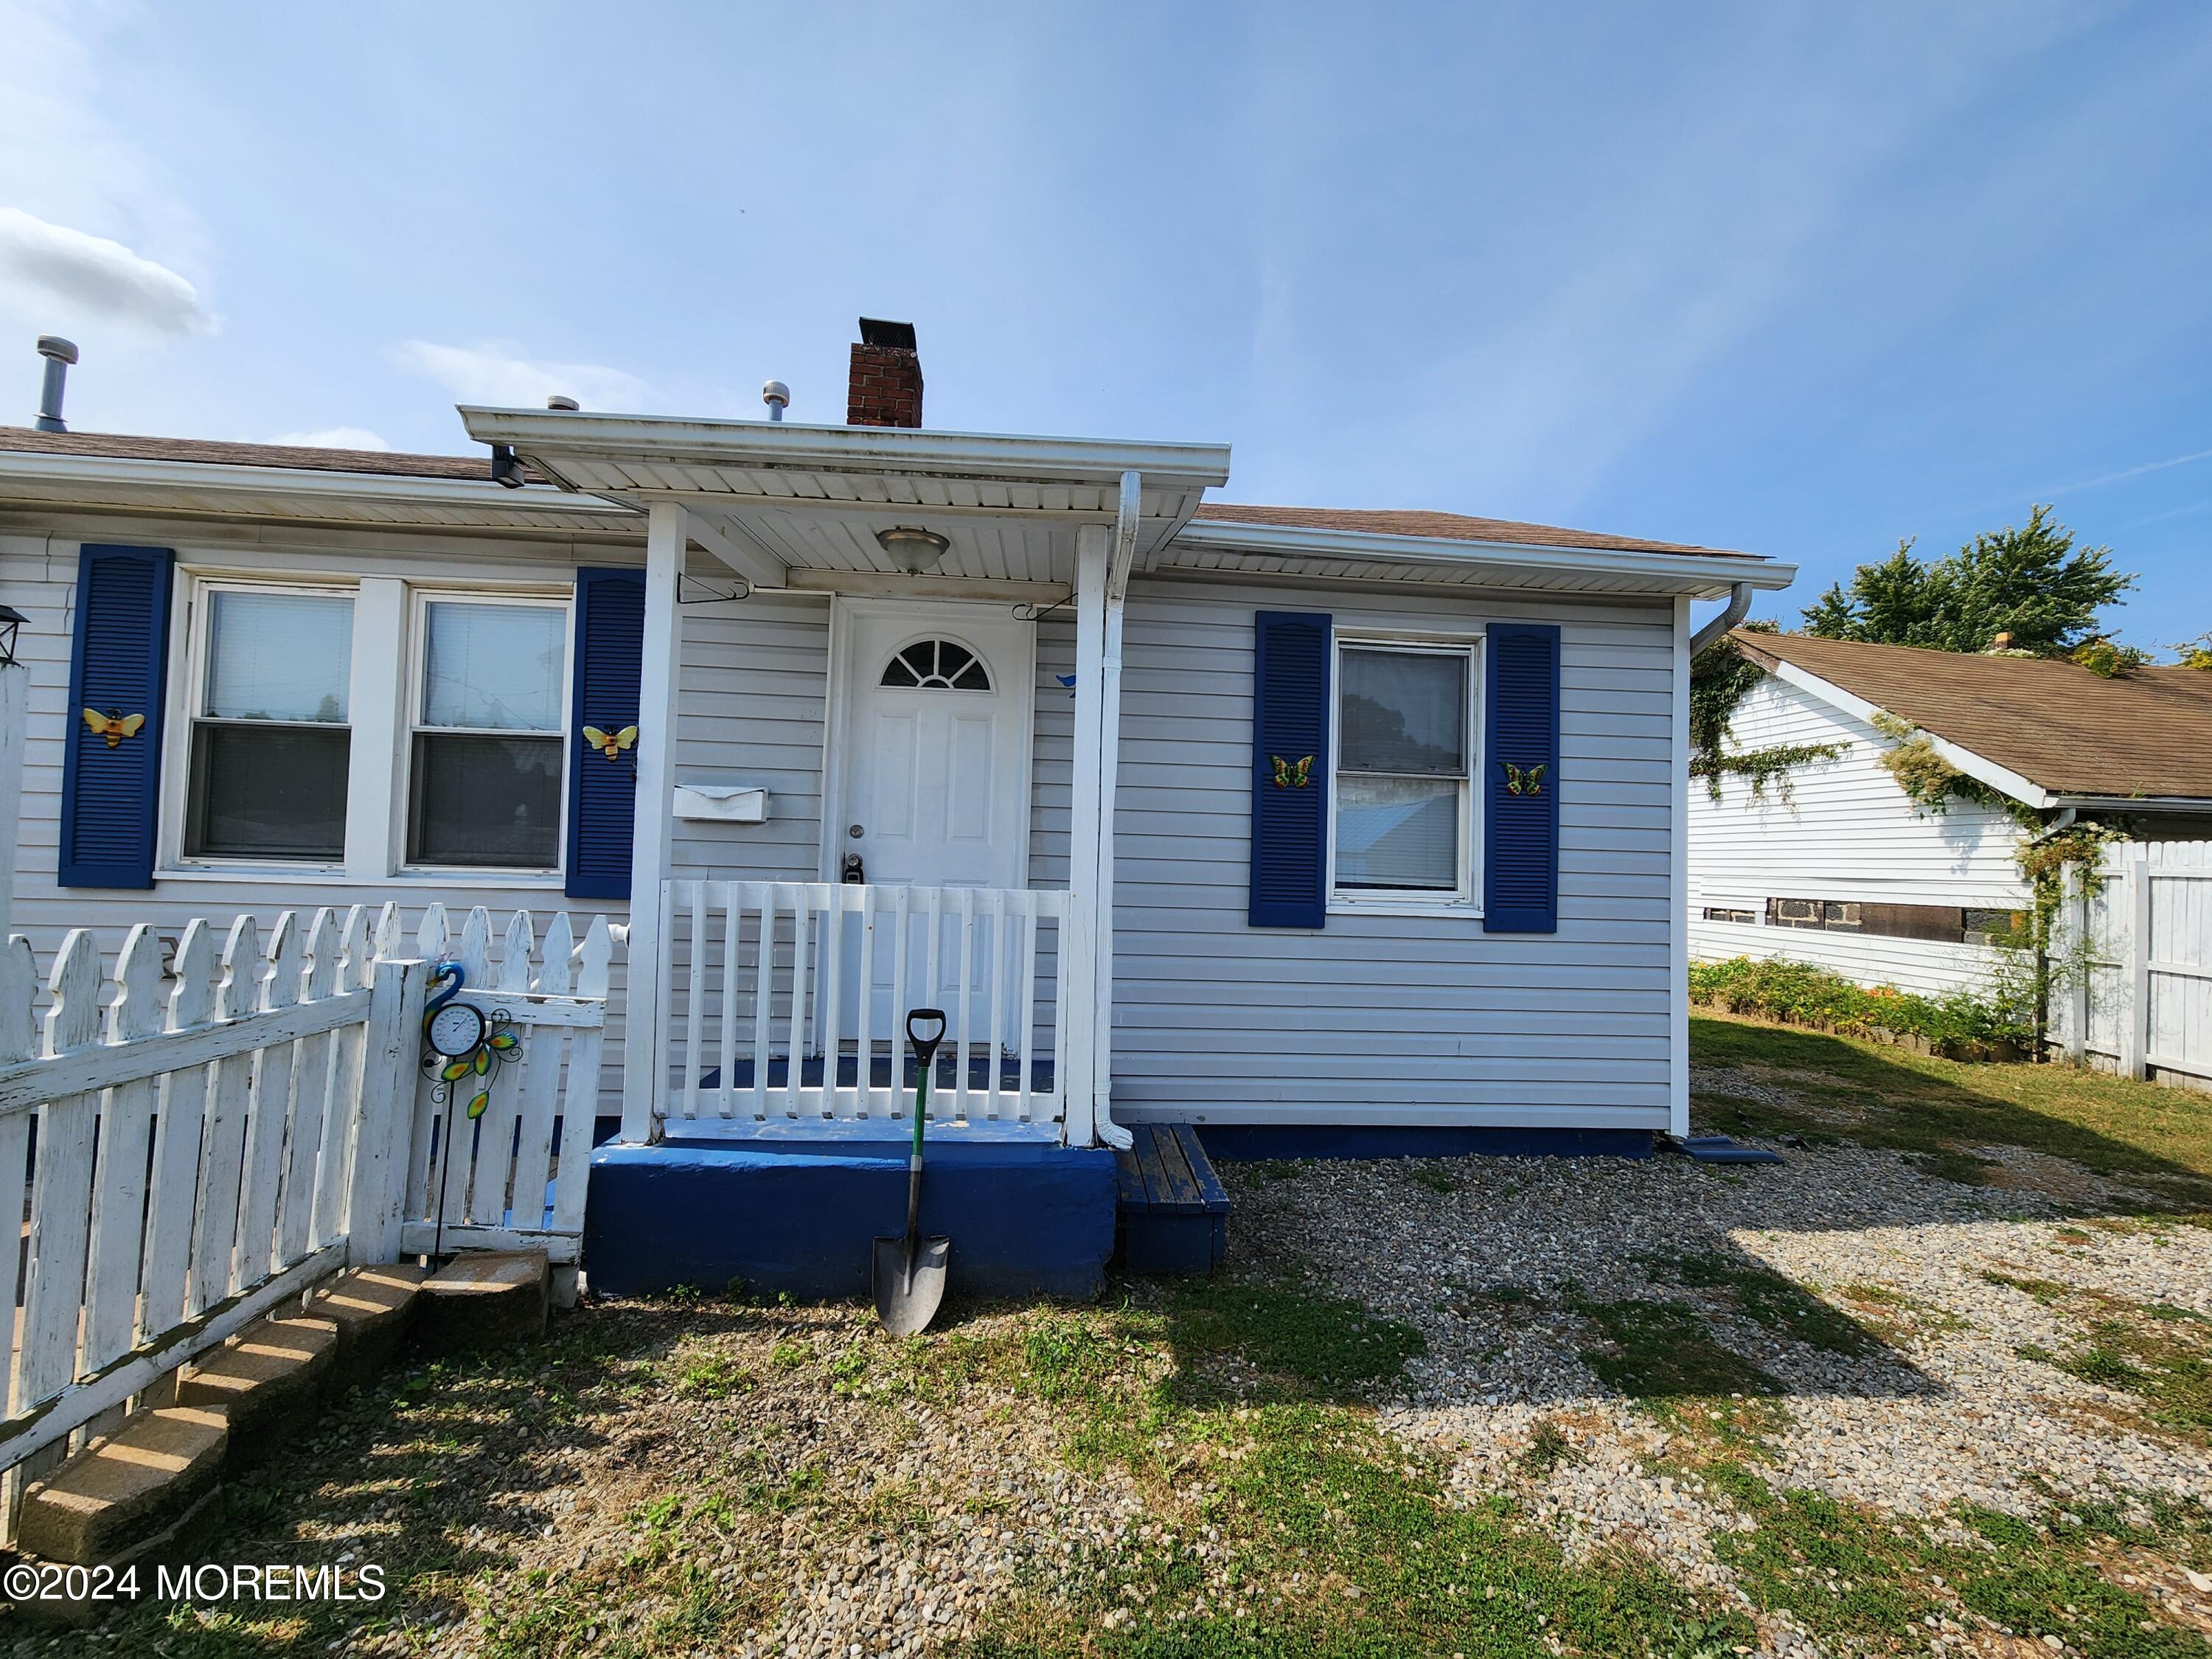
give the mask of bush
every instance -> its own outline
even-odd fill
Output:
[[[1906,993],[1893,987],[1867,988],[1828,969],[1790,960],[1758,961],[1741,957],[1719,963],[1692,963],[1689,970],[1691,996],[1729,1011],[1856,1036],[1918,1038],[1933,1051],[1957,1058],[1980,1058],[2031,1041],[2025,1012],[1963,990],[1936,998]]]

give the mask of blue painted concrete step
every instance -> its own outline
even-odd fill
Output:
[[[612,1143],[592,1152],[583,1246],[583,1267],[595,1291],[615,1295],[653,1294],[682,1284],[719,1293],[734,1279],[755,1291],[815,1300],[869,1296],[872,1239],[904,1231],[908,1150],[905,1140],[791,1141],[670,1141],[649,1147]],[[1045,1143],[931,1141],[926,1148],[921,1231],[952,1239],[949,1287],[956,1297],[1096,1297],[1115,1245],[1116,1183],[1113,1153]]]
[[[1117,1176],[1121,1263],[1127,1271],[1138,1273],[1205,1274],[1218,1267],[1224,1255],[1230,1202],[1195,1133],[1187,1124],[1132,1124],[1133,1147],[1115,1153]]]

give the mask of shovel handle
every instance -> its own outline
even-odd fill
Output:
[[[908,1012],[906,1021],[907,1034],[922,1065],[926,1067],[933,1059],[935,1052],[944,1038],[946,1028],[946,1016],[942,1010],[933,1008],[917,1008]],[[927,1032],[918,1028],[933,1024],[934,1029]]]

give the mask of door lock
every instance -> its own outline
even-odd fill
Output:
[[[856,852],[846,854],[842,859],[841,881],[846,884],[865,884],[866,878],[862,855]]]

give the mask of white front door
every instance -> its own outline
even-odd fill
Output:
[[[1030,737],[1034,696],[1034,628],[1012,617],[1005,605],[842,599],[842,730],[832,734],[832,761],[837,774],[830,879],[857,874],[872,886],[1025,887]],[[915,955],[908,963],[908,1001],[950,1007],[958,988],[958,957],[949,937],[933,970]],[[902,1031],[905,1012],[890,1008],[892,971],[886,935],[878,932],[872,1031]],[[858,991],[858,951],[846,950],[847,996]]]

